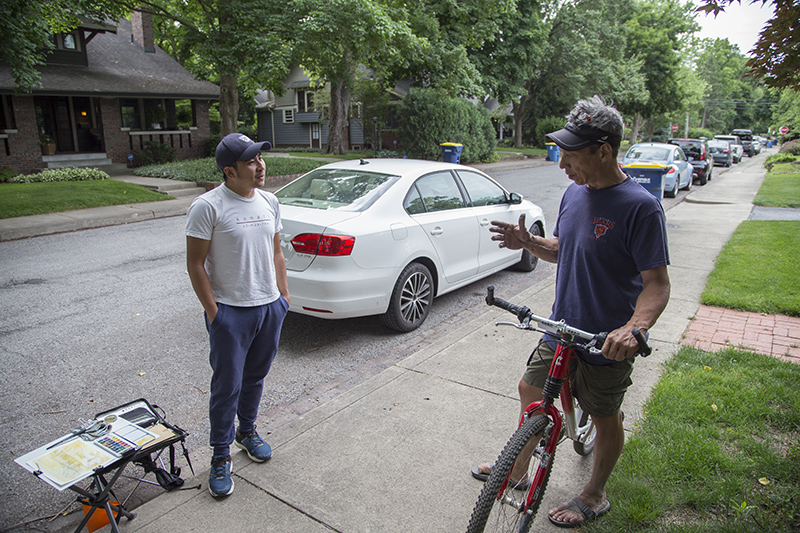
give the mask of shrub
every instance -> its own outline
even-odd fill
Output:
[[[202,182],[204,181],[219,182],[223,181],[223,176],[217,167],[214,158],[205,158],[201,159],[192,159],[157,165],[150,165],[143,167],[139,167],[134,170],[134,175],[141,176],[158,177],[186,181]],[[323,162],[309,159],[278,157],[264,157],[265,173],[267,177],[285,176],[305,173],[324,164]]]
[[[800,156],[800,139],[794,140],[786,142],[781,146],[780,153],[788,153],[793,155]]]
[[[783,153],[770,154],[765,160],[764,166],[768,171],[772,169],[774,165],[778,163],[791,162],[795,161],[796,157],[790,153]]]
[[[109,179],[109,175],[105,172],[97,169],[77,168],[61,168],[57,169],[48,169],[35,174],[14,176],[8,182],[19,183],[50,182],[81,181],[88,181]]]
[[[10,182],[16,173],[11,167],[3,166],[5,167],[0,167],[0,183]]]
[[[495,133],[488,110],[461,98],[449,97],[435,89],[412,89],[402,101],[397,110],[398,122],[402,125],[398,129],[401,150],[408,156],[430,160],[442,160],[441,143],[448,142],[462,143],[463,147],[461,157],[463,163],[487,161],[493,157],[495,145]]]
[[[535,130],[535,146],[542,148],[544,148],[547,141],[545,137],[546,134],[562,129],[567,121],[565,117],[550,116],[552,117],[546,117],[538,120]]]
[[[177,150],[170,145],[155,141],[145,141],[143,150],[139,155],[137,166],[168,163],[177,160]],[[162,109],[160,108],[152,108],[155,109]]]

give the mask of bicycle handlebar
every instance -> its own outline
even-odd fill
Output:
[[[532,320],[538,325],[540,331],[553,334],[568,342],[570,346],[583,349],[592,354],[599,355],[607,336],[606,332],[594,334],[570,326],[564,321],[555,321],[542,317],[533,314],[530,309],[524,306],[521,307],[494,296],[494,286],[489,285],[487,289],[486,303],[491,306],[495,306],[505,310],[515,315],[524,329],[536,329],[529,325]],[[652,351],[644,336],[638,328],[633,328],[632,333],[639,345],[639,351],[634,355],[648,356]],[[576,338],[584,341],[577,343]]]

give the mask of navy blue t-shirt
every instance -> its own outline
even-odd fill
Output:
[[[551,319],[564,320],[570,325],[591,333],[609,332],[623,326],[633,314],[637,298],[642,290],[641,272],[669,264],[665,216],[661,203],[640,184],[628,178],[616,185],[598,190],[572,183],[563,195],[554,232],[559,244],[556,281],[556,297],[552,310]],[[583,359],[593,365],[606,365],[614,362],[603,357],[580,353]]]

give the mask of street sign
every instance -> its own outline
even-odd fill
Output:
[[[789,128],[786,126],[784,126],[779,129],[779,131],[780,133],[785,135],[786,134],[789,132]]]
[[[673,124],[672,127],[672,131],[673,133],[678,131],[678,126],[677,124]]]

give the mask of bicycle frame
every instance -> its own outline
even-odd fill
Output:
[[[539,498],[543,480],[550,466],[547,458],[552,457],[561,437],[562,426],[570,439],[576,440],[579,436],[578,422],[575,415],[575,402],[571,392],[569,381],[569,363],[571,358],[576,356],[573,350],[558,344],[545,385],[543,399],[532,403],[527,407],[520,420],[519,426],[536,413],[542,413],[549,417],[553,424],[546,444],[542,453],[546,459],[542,461],[536,473],[531,486],[533,490],[529,491],[526,499],[525,510],[529,509]],[[555,406],[555,400],[560,394],[563,413]],[[505,490],[510,478],[511,472],[501,490],[500,495]]]

